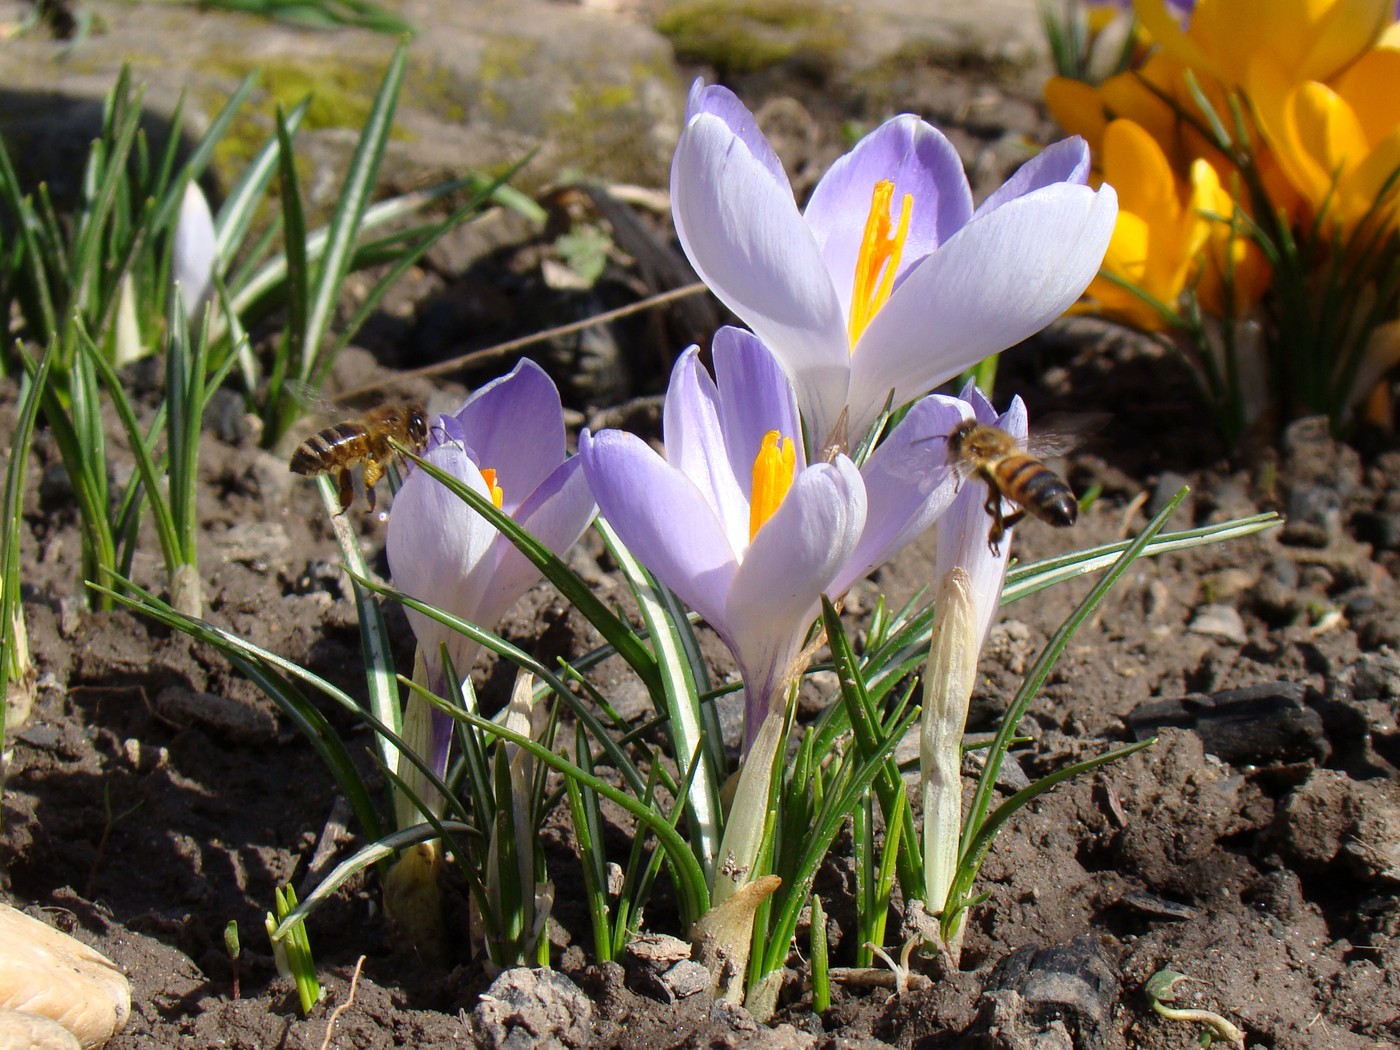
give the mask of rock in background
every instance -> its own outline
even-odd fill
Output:
[[[533,0],[404,0],[386,5],[418,28],[381,182],[396,190],[459,175],[466,169],[497,173],[539,150],[517,182],[527,190],[574,172],[602,181],[664,185],[689,86],[676,57],[721,76],[780,68],[799,75],[830,77],[853,86],[881,72],[892,57],[920,53],[952,66],[971,55],[984,62],[1026,64],[1040,49],[1034,0],[939,0],[883,0],[863,7],[857,20],[841,4],[784,0],[660,0],[649,4],[607,0],[578,4]],[[214,183],[227,187],[272,131],[275,107],[291,108],[310,92],[316,95],[297,140],[307,179],[307,206],[314,212],[330,211],[346,160],[397,39],[365,30],[314,31],[246,15],[177,4],[74,1],[73,8],[92,12],[92,31],[76,42],[57,39],[43,26],[5,42],[0,58],[0,128],[25,186],[46,178],[57,201],[73,195],[89,143],[100,126],[102,101],[126,61],[144,90],[151,138],[161,143],[181,92],[186,93],[184,134],[197,138],[246,74],[261,69],[259,88],[215,157]],[[0,0],[0,40],[32,13],[27,1]],[[891,113],[910,106],[890,97]]]

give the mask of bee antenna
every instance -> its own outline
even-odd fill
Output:
[[[939,441],[947,442],[950,438],[952,434],[937,434],[917,439],[911,444],[918,445]]]
[[[457,445],[460,450],[465,452],[465,447],[463,443],[452,437],[447,427],[440,423],[436,422],[429,427],[429,435],[437,435],[439,438],[439,444],[450,442]]]

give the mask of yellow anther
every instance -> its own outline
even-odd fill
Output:
[[[497,483],[497,475],[495,470],[491,468],[482,468],[481,474],[491,496],[492,501],[497,508],[503,508],[503,490]]]
[[[753,466],[750,508],[750,541],[754,538],[762,526],[778,509],[791,486],[795,469],[795,447],[792,438],[781,438],[778,431],[770,430],[765,435]]]
[[[912,213],[913,199],[908,193],[903,196],[898,223],[891,234],[892,224],[890,210],[894,193],[894,182],[882,179],[875,185],[856,264],[848,325],[850,347],[853,351],[861,335],[873,317],[890,297],[908,233]]]

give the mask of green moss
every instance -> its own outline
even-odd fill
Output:
[[[233,83],[256,69],[260,73],[253,94],[214,150],[214,169],[226,184],[232,184],[275,132],[274,116],[277,106],[287,113],[309,95],[311,100],[301,126],[301,133],[327,129],[345,129],[358,132],[369,116],[383,77],[383,64],[326,60],[303,61],[281,60],[256,65],[231,59],[216,66],[222,80]],[[443,67],[409,64],[400,99],[412,98],[418,109],[431,109],[447,120],[467,120],[466,91]],[[227,97],[210,88],[197,100],[206,113],[218,112]],[[397,125],[389,131],[392,141],[406,142],[413,136]]]
[[[508,116],[511,106],[495,85],[516,80],[526,76],[541,46],[539,41],[523,37],[502,36],[491,40],[485,50],[477,74],[477,83],[473,104],[495,121],[502,121]]]
[[[672,73],[641,65],[631,71],[629,79],[621,81],[598,79],[576,87],[571,92],[569,109],[546,115],[546,136],[559,157],[566,158],[570,167],[595,177],[648,182],[665,179],[665,166],[657,151],[653,116],[638,95],[638,85]]]
[[[823,5],[796,0],[684,0],[667,10],[656,22],[657,30],[671,40],[679,58],[712,64],[723,78],[728,75],[757,72],[792,60],[825,68],[845,44],[836,11]]]

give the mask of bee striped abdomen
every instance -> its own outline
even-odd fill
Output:
[[[336,469],[342,465],[366,458],[371,452],[365,427],[358,422],[344,422],[327,428],[313,435],[295,450],[288,467],[291,471],[300,475],[312,476]]]
[[[1056,474],[1034,457],[1025,453],[1015,453],[1004,458],[996,467],[997,481],[1004,494],[1040,520],[1057,527],[1070,527],[1077,519],[1078,505],[1069,486]]]

